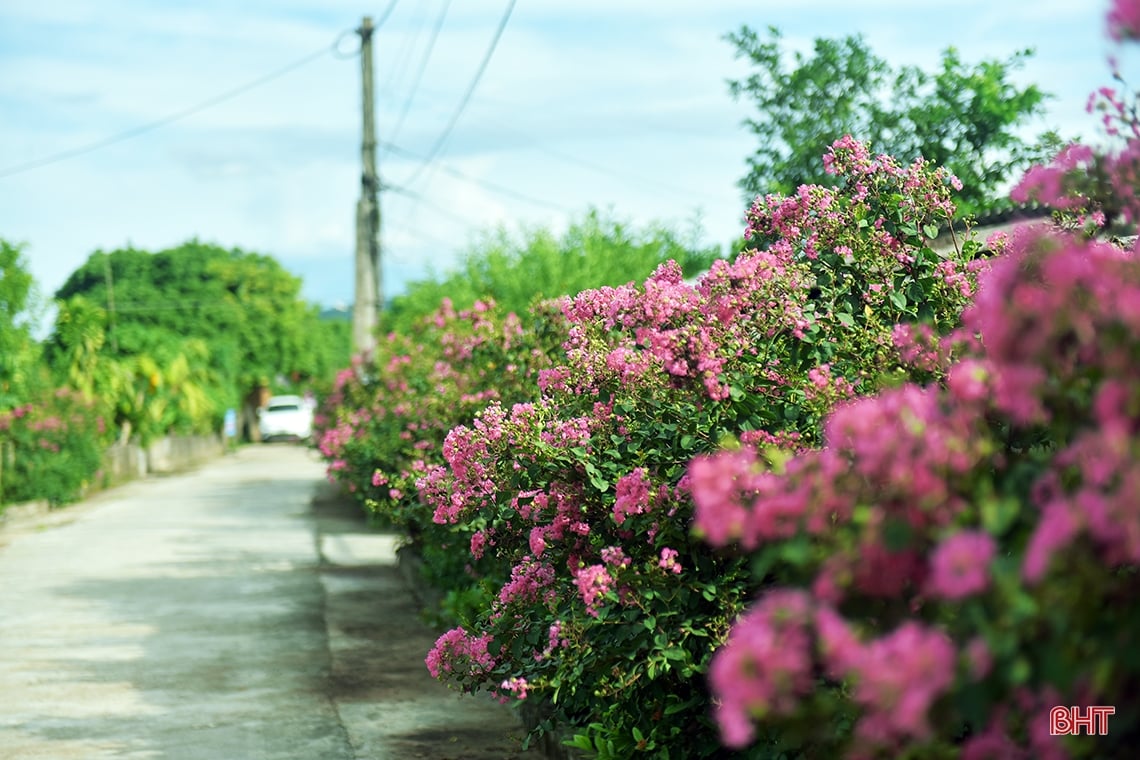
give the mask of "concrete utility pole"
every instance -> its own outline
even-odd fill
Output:
[[[379,235],[380,230],[379,181],[376,166],[376,142],[374,121],[372,36],[374,28],[371,17],[365,16],[358,32],[361,38],[361,52],[363,107],[362,160],[363,165],[361,195],[357,205],[356,226],[355,287],[353,321],[353,345],[356,352],[370,352],[375,346],[375,331],[382,302],[382,274]]]

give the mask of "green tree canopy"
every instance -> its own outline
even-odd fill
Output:
[[[48,344],[53,365],[76,388],[89,392],[95,388],[114,395],[120,422],[145,423],[157,433],[199,424],[204,419],[215,425],[226,407],[239,405],[254,387],[273,384],[278,377],[303,385],[321,385],[349,360],[345,331],[319,319],[317,308],[300,298],[301,282],[270,256],[195,241],[154,253],[131,248],[92,254],[55,294],[61,305],[55,330]]]
[[[1021,88],[1010,79],[1033,51],[1019,51],[1006,60],[986,60],[974,65],[965,64],[953,47],[943,52],[940,69],[932,73],[910,65],[895,69],[872,52],[860,35],[838,39],[816,38],[811,55],[796,51],[789,55],[778,28],[770,27],[766,38],[747,26],[725,37],[754,67],[749,77],[728,82],[732,96],[754,102],[757,114],[745,122],[758,139],[758,147],[748,160],[749,173],[739,182],[749,199],[767,193],[791,194],[802,184],[832,185],[820,158],[832,142],[846,134],[871,143],[874,150],[908,161],[921,156],[953,171],[963,184],[959,214],[986,214],[1010,207],[1007,199],[1000,197],[1003,182],[1016,178],[1015,172],[1048,157],[1061,143],[1055,132],[1045,132],[1032,144],[1019,135],[1042,111],[1048,95],[1034,85]]]
[[[477,299],[491,299],[508,311],[522,314],[537,300],[575,294],[583,290],[607,285],[615,286],[646,277],[662,262],[675,259],[688,277],[706,270],[720,253],[716,247],[702,247],[695,242],[696,229],[689,240],[663,225],[655,224],[639,229],[592,208],[580,219],[573,221],[561,237],[544,228],[525,229],[517,237],[501,227],[486,233],[471,245],[457,270],[410,284],[405,294],[391,300],[389,310],[382,316],[381,329],[403,331],[422,316],[435,312],[444,297],[450,298],[457,309],[469,308]]]
[[[34,302],[34,281],[26,265],[21,247],[0,239],[0,410],[24,401],[38,379],[40,354],[39,347],[32,335],[30,325]]]

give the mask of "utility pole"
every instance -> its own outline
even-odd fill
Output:
[[[112,254],[108,253],[104,255],[104,267],[105,283],[107,291],[108,310],[109,320],[108,331],[111,337],[112,349],[117,355],[118,347],[116,334],[115,330],[116,322],[111,255]]]
[[[360,200],[357,205],[356,224],[355,290],[353,320],[353,341],[355,353],[368,353],[375,347],[375,332],[382,303],[382,273],[380,249],[380,210],[378,197],[379,181],[376,166],[376,146],[374,110],[372,38],[374,29],[371,16],[365,16],[358,31],[361,39],[362,96],[363,106],[362,155],[363,168]]]

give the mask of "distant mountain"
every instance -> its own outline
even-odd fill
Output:
[[[352,305],[346,306],[323,307],[319,313],[319,318],[323,320],[336,321],[351,321],[352,317]]]

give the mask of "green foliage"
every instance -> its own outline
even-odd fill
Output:
[[[468,308],[477,300],[492,300],[507,311],[523,314],[534,302],[576,293],[587,288],[621,284],[647,276],[659,263],[675,259],[688,277],[704,272],[720,254],[716,248],[702,248],[662,225],[652,225],[640,230],[594,209],[572,224],[561,237],[543,228],[526,229],[516,239],[503,227],[484,234],[470,249],[458,271],[409,285],[407,293],[393,299],[389,311],[382,316],[382,330],[407,331],[419,319],[435,311],[444,297],[460,309]]]
[[[933,333],[950,329],[973,284],[966,265],[969,245],[941,255],[929,250],[927,227],[954,214],[949,180],[940,169],[879,161],[849,138],[834,147],[829,163],[852,181],[754,205],[747,218],[753,246],[730,263],[721,260],[694,286],[676,263],[662,264],[644,283],[592,289],[561,300],[560,353],[539,336],[505,330],[480,305],[460,321],[441,314],[413,336],[390,336],[375,365],[358,368],[349,387],[364,389],[357,401],[346,391],[322,441],[332,472],[361,493],[383,488],[375,499],[405,524],[423,526],[416,539],[460,626],[444,635],[427,659],[429,669],[459,688],[548,700],[552,717],[574,733],[571,743],[603,757],[629,757],[639,752],[686,757],[724,757],[705,681],[713,654],[758,588],[746,558],[712,550],[691,528],[693,509],[685,476],[692,459],[730,439],[795,446],[818,440],[820,419],[837,402],[876,389],[900,366],[892,348],[896,322],[924,321]],[[529,374],[508,371],[535,351],[554,360],[534,381]],[[778,758],[767,744],[751,756]]]
[[[300,298],[301,282],[268,256],[191,241],[175,248],[152,253],[135,249],[97,252],[72,274],[56,294],[61,303],[56,328],[48,344],[50,361],[60,377],[83,393],[104,398],[112,407],[116,423],[144,440],[172,432],[204,432],[218,429],[225,409],[238,406],[253,387],[274,384],[292,387],[320,385],[348,360],[347,327],[319,319],[317,309]]]
[[[1051,155],[1060,144],[1055,133],[1044,134],[1032,145],[1017,135],[1042,112],[1047,95],[1035,86],[1017,87],[1010,77],[1033,52],[1019,51],[1005,61],[987,60],[969,66],[952,47],[943,53],[940,69],[932,73],[907,65],[896,70],[872,52],[859,35],[837,39],[817,38],[811,54],[793,53],[790,61],[778,28],[769,27],[767,39],[745,25],[725,38],[736,47],[737,56],[749,59],[755,68],[749,77],[729,82],[731,94],[755,103],[757,115],[746,122],[760,146],[748,160],[749,172],[739,183],[749,198],[768,193],[792,194],[800,184],[830,184],[818,157],[821,148],[848,133],[879,151],[908,162],[919,155],[951,170],[965,185],[958,208],[961,215],[992,213],[1010,205],[998,190],[1020,170]]]
[[[330,463],[330,474],[341,480],[372,514],[404,531],[425,560],[425,581],[447,593],[440,615],[452,624],[487,603],[480,583],[467,572],[471,528],[436,524],[417,496],[415,483],[430,466],[442,465],[445,436],[454,426],[471,424],[490,400],[511,404],[531,398],[538,370],[549,367],[563,337],[560,315],[550,306],[535,308],[526,323],[497,305],[478,301],[472,309],[456,312],[446,298],[436,312],[415,322],[408,331],[384,336],[368,360],[340,373],[316,420],[320,450]]]
[[[33,278],[27,268],[21,247],[0,239],[0,410],[24,401],[39,381],[40,351],[31,334],[30,324],[35,298]]]
[[[0,454],[3,458],[0,485],[0,504],[45,498],[54,506],[79,498],[86,488],[95,482],[107,446],[110,442],[108,430],[96,404],[67,389],[39,394],[30,402],[0,413]]]

